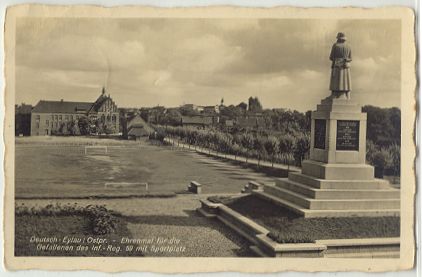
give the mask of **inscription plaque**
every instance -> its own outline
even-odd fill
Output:
[[[315,123],[314,142],[314,148],[323,149],[325,149],[326,133],[326,120],[322,119],[315,119]]]
[[[337,125],[336,149],[336,150],[355,151],[359,151],[359,132],[360,122],[352,120],[337,120]]]

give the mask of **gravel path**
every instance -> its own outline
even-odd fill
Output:
[[[147,249],[142,251],[145,256],[210,257],[227,257],[250,256],[252,255],[248,249],[248,243],[222,224],[216,220],[206,218],[201,216],[194,210],[200,206],[199,199],[208,195],[179,195],[175,198],[129,199],[73,200],[69,199],[65,200],[16,200],[17,205],[24,203],[28,206],[44,206],[50,203],[78,203],[78,205],[86,205],[90,204],[106,205],[107,208],[120,212],[126,217],[128,224],[128,228],[131,234],[131,238],[136,239],[153,241],[153,243],[147,243]],[[145,245],[137,244],[141,247],[145,247]]]

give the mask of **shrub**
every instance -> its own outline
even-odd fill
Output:
[[[297,135],[296,144],[294,148],[293,154],[297,165],[301,166],[302,161],[303,161],[308,154],[310,147],[310,135],[305,133],[298,133]]]
[[[387,149],[391,157],[391,163],[387,169],[391,171],[392,171],[393,175],[396,176],[400,176],[400,172],[401,166],[400,167],[401,161],[401,151],[400,146],[396,144],[391,144]]]
[[[264,137],[257,136],[254,140],[254,150],[258,159],[258,166],[260,160],[265,158],[266,157],[265,140],[262,138]]]
[[[275,156],[276,156],[279,151],[279,143],[276,137],[272,136],[269,136],[265,142],[264,146],[266,151],[271,158],[271,163],[273,167],[273,165]]]
[[[375,153],[379,151],[377,146],[370,140],[367,140],[366,145],[366,158],[367,162],[373,165],[374,163],[374,157]]]
[[[97,205],[89,205],[85,207],[78,206],[77,203],[63,205],[56,203],[55,205],[51,204],[44,207],[32,207],[30,208],[24,205],[17,206],[15,209],[15,216],[22,216],[26,215],[33,216],[85,216],[89,218],[91,222],[91,231],[96,235],[102,235],[110,233],[113,233],[116,229],[117,220],[116,216],[120,214],[107,209],[105,206]]]
[[[382,178],[383,177],[384,169],[390,166],[393,162],[390,152],[383,148],[381,150],[376,152],[373,157],[373,161],[374,165],[376,168],[376,177]]]
[[[283,163],[288,164],[288,170],[290,165],[294,160],[294,154],[296,142],[295,143],[295,139],[292,135],[286,134],[288,135],[281,136],[279,139],[279,155]]]

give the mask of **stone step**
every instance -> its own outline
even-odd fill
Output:
[[[283,189],[289,190],[296,193],[301,194],[307,197],[311,198],[315,198],[317,190],[316,188],[306,185],[295,182],[290,180],[286,178],[279,178],[275,180],[275,186],[276,186]]]
[[[276,186],[280,188],[289,190],[293,192],[298,193],[310,198],[317,199],[400,199],[400,190],[391,188],[387,189],[370,189],[372,190],[364,189],[319,189],[306,185],[295,182],[286,178],[280,178],[276,180]]]
[[[309,198],[302,194],[296,193],[287,189],[281,188],[275,185],[264,185],[264,192],[274,196],[288,201],[293,203],[306,209],[317,210],[348,210],[381,209],[379,210],[388,209],[400,209],[400,198],[390,199],[319,199],[315,199]]]
[[[373,178],[369,180],[330,180],[313,177],[302,173],[296,172],[289,172],[289,180],[299,183],[311,186],[315,188],[324,189],[357,189],[361,190],[366,189],[370,190],[381,189],[388,189],[392,188],[388,181],[381,179]]]
[[[340,163],[332,164],[326,163],[310,160],[306,160],[302,162],[302,173],[306,175],[312,176],[316,178],[322,179],[335,180],[370,180],[374,178],[374,169],[372,166],[365,164],[338,164]]]
[[[269,201],[276,205],[283,207],[292,211],[301,216],[303,216],[306,218],[329,217],[371,217],[394,216],[400,216],[400,209],[385,209],[381,210],[377,209],[353,210],[314,210],[306,209],[289,201],[274,196],[262,191],[254,191],[253,194],[259,197]]]
[[[344,199],[336,200],[328,199],[330,200],[324,199],[320,200],[311,200],[309,207],[310,209],[323,210],[358,210],[375,209],[379,210],[388,209],[400,209],[400,199]]]
[[[284,189],[280,188],[275,185],[271,184],[266,184],[263,189],[265,193],[266,193],[284,200],[286,200],[299,206],[299,207],[306,208],[310,208],[310,199],[303,195]]]

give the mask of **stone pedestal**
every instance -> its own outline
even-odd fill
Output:
[[[373,167],[369,166],[365,164],[366,150],[366,134],[367,118],[366,113],[362,113],[359,105],[351,100],[328,97],[322,100],[316,111],[312,112],[311,138],[310,151],[310,160],[302,162],[303,174],[325,179],[347,179],[354,178],[373,179]]]
[[[317,106],[317,110],[312,113],[311,140],[310,159],[326,163],[344,163],[355,164],[359,163],[364,164],[366,152],[366,128],[367,118],[366,113],[361,113],[361,107],[351,100],[326,98]]]
[[[398,216],[400,212],[400,191],[391,187],[387,181],[374,178],[374,168],[366,163],[366,138],[367,118],[366,113],[361,113],[361,107],[353,101],[341,98],[334,98],[330,96],[322,100],[312,115],[310,154],[310,159],[302,162],[302,172],[291,172],[288,178],[278,179],[276,183],[264,185],[263,191],[254,191],[255,194],[292,210],[307,217],[373,216]]]

